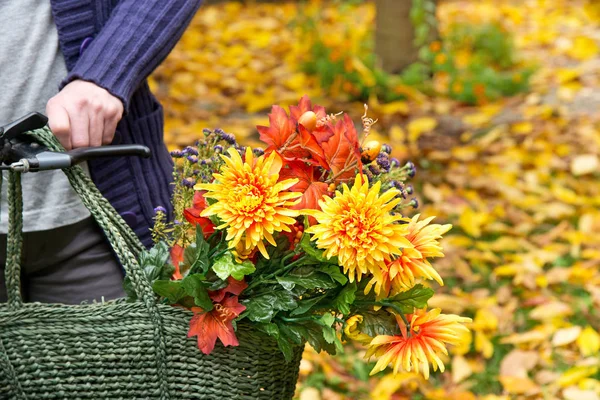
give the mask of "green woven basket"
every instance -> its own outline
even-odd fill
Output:
[[[0,305],[0,399],[279,399],[291,399],[294,393],[302,351],[301,345],[295,348],[292,362],[286,363],[275,341],[242,321],[238,326],[237,336],[240,346],[224,348],[219,342],[210,356],[198,351],[195,338],[187,338],[187,331],[192,313],[184,309],[157,304],[156,297],[135,259],[142,247],[137,238],[78,166],[64,170],[72,185],[104,231],[130,278],[140,300],[132,304],[121,300],[95,304],[71,306],[56,304],[23,303],[20,292],[20,261],[22,233],[22,199],[20,174],[11,172],[9,176],[9,226],[5,274],[9,302]],[[37,140],[55,151],[61,147],[48,129],[30,132]]]

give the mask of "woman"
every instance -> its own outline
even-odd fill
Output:
[[[149,90],[146,79],[176,44],[200,5],[201,0],[23,0],[0,2],[0,23],[6,31],[0,38],[0,126],[33,111],[47,112],[50,127],[65,148],[137,143],[151,147],[152,159],[124,158],[91,161],[87,166],[94,182],[147,246],[151,244],[150,231],[154,206],[169,206],[172,164],[162,138],[163,130],[162,108]],[[122,271],[101,231],[70,187],[62,171],[50,171],[23,175],[24,210],[23,293],[27,301],[75,304],[100,298],[109,299],[122,296]],[[6,189],[3,185],[0,231],[0,262],[4,265],[6,256],[7,208]],[[0,301],[7,301],[3,275],[0,279]]]

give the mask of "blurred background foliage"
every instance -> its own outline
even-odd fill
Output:
[[[178,46],[153,76],[150,84],[165,107],[166,142],[173,149],[193,143],[205,127],[225,129],[246,144],[256,144],[256,125],[267,125],[270,106],[295,104],[304,93],[331,112],[346,111],[358,123],[366,102],[371,117],[378,119],[369,138],[393,145],[393,156],[414,162],[419,169],[414,185],[425,216],[437,215],[437,222],[455,225],[443,242],[447,257],[434,263],[445,281],[429,305],[474,318],[466,345],[452,350],[447,370],[426,381],[412,373],[367,375],[370,367],[361,348],[347,348],[346,354],[335,358],[306,349],[297,394],[299,399],[488,400],[537,399],[600,400],[600,131],[600,2],[593,0],[398,0],[392,4],[407,6],[404,19],[392,20],[399,30],[409,24],[410,38],[393,42],[386,53],[413,57],[399,68],[387,65],[377,26],[385,0],[363,1],[308,0],[279,2],[221,1],[202,7]]]

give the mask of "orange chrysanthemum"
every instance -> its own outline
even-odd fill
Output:
[[[365,357],[369,358],[373,356],[380,357],[372,371],[371,375],[383,370],[392,362],[394,374],[400,371],[408,372],[412,371],[417,372],[421,371],[427,380],[429,376],[429,363],[436,370],[444,371],[445,367],[439,356],[443,354],[448,354],[445,344],[460,344],[462,333],[469,330],[462,323],[472,322],[470,318],[451,315],[440,314],[441,309],[433,309],[428,312],[424,310],[415,310],[414,314],[406,315],[410,325],[409,331],[400,317],[396,317],[401,331],[400,335],[391,336],[381,335],[374,338],[371,342]]]
[[[444,255],[438,241],[443,235],[451,229],[452,225],[448,224],[442,225],[429,223],[436,217],[430,217],[421,221],[418,221],[420,215],[418,214],[412,218],[407,226],[408,231],[406,238],[412,243],[413,247],[404,249],[398,258],[386,264],[380,279],[373,278],[366,287],[366,294],[370,291],[373,285],[378,298],[386,298],[414,287],[417,278],[423,278],[429,280],[435,280],[442,286],[444,281],[426,258],[443,257]]]
[[[230,157],[221,156],[226,164],[219,173],[213,175],[215,179],[215,183],[195,185],[195,190],[206,190],[205,198],[214,198],[218,201],[202,211],[201,216],[206,217],[216,214],[223,222],[217,229],[227,228],[227,239],[230,247],[240,249],[237,243],[242,243],[244,251],[248,252],[257,247],[266,259],[268,255],[263,240],[265,239],[274,246],[277,246],[273,236],[273,232],[290,231],[288,226],[296,222],[294,218],[299,215],[299,211],[290,209],[298,202],[301,193],[285,191],[298,182],[298,179],[289,179],[278,182],[280,171],[282,167],[281,158],[274,152],[266,159],[264,155],[255,160],[251,149],[247,147],[244,162],[237,151],[231,147],[228,151]]]
[[[377,182],[370,190],[367,182],[358,174],[351,190],[345,183],[343,187],[343,192],[337,191],[333,199],[325,195],[319,202],[322,211],[312,210],[305,210],[306,213],[314,217],[318,223],[305,231],[314,235],[311,240],[316,240],[317,247],[325,250],[324,255],[328,258],[337,256],[340,264],[352,283],[355,276],[359,282],[363,274],[370,273],[381,280],[380,273],[385,267],[385,263],[401,253],[401,248],[412,247],[411,243],[405,238],[407,231],[407,225],[397,223],[403,218],[399,215],[393,215],[389,212],[400,202],[399,193],[396,189],[391,189],[380,195],[381,182]]]

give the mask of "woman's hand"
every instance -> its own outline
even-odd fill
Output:
[[[68,150],[81,147],[93,147],[110,144],[114,136],[117,124],[123,116],[123,103],[106,90],[90,82],[79,80],[75,80],[67,85],[55,96],[48,101],[46,108],[50,128],[63,146]]]

